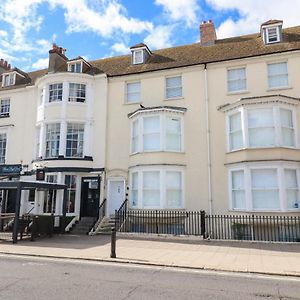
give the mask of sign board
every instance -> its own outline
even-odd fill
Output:
[[[22,165],[20,164],[16,164],[12,165],[0,165],[0,175],[20,175],[20,173],[22,169]]]
[[[36,172],[36,180],[39,181],[44,181],[45,179],[45,173],[44,169],[37,169]]]

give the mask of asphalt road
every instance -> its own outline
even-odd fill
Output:
[[[76,261],[54,259],[34,258],[0,255],[0,299],[10,300],[19,299],[27,300],[66,299],[140,299],[233,299],[300,299],[300,278],[281,277],[211,272],[159,267],[149,267],[119,264]]]

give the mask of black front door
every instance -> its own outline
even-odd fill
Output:
[[[81,214],[80,212],[81,217],[92,217],[96,218],[98,217],[99,209],[100,187],[100,177],[84,177],[86,178],[82,178],[81,195]]]

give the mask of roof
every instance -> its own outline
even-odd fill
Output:
[[[89,62],[93,67],[94,71],[90,74],[105,73],[110,77],[129,75],[168,69],[184,67],[203,64],[232,60],[272,54],[300,50],[300,26],[283,29],[283,37],[282,42],[274,44],[265,45],[259,33],[223,39],[216,40],[214,45],[206,46],[202,46],[198,43],[152,51],[152,55],[147,59],[147,63],[133,65],[131,61],[131,55],[118,56],[91,61]],[[33,83],[38,78],[48,73],[47,69],[27,73]],[[278,20],[270,20],[269,22]]]
[[[271,20],[273,19],[269,20],[261,24],[261,26],[272,25],[272,24],[283,23],[283,21],[281,20]]]

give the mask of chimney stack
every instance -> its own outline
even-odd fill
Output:
[[[65,55],[66,49],[60,47],[54,43],[51,50],[49,50],[49,63],[48,72],[50,73],[54,73],[58,71],[66,71],[67,67],[67,63],[68,59]]]
[[[213,45],[217,39],[215,28],[214,24],[212,20],[208,20],[207,22],[205,21],[204,20],[200,26],[200,42],[202,46],[206,46]]]
[[[11,69],[11,65],[10,64],[9,65],[7,61],[1,58],[0,61],[0,68],[6,71],[10,70]]]

